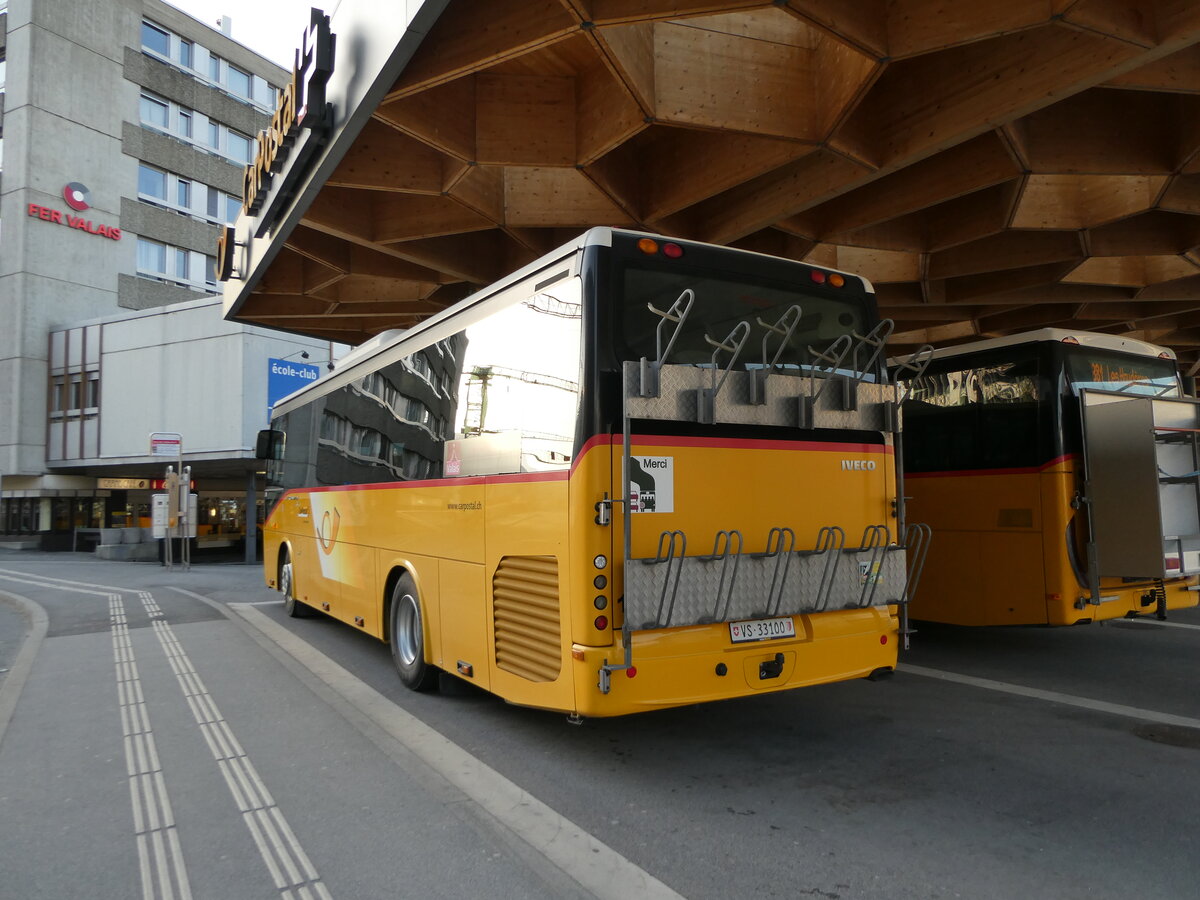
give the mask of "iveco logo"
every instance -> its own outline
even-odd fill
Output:
[[[876,462],[872,460],[852,460],[846,459],[841,461],[841,468],[844,470],[855,470],[872,471],[876,469]]]

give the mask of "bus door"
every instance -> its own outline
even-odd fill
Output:
[[[636,645],[650,646],[656,638],[635,633],[701,625],[722,625],[726,647],[744,651],[731,661],[751,686],[766,689],[789,680],[797,663],[798,644],[821,639],[824,624],[810,613],[870,609],[904,601],[908,587],[905,547],[892,513],[896,490],[892,434],[897,426],[895,387],[865,378],[871,364],[839,374],[848,359],[861,357],[846,334],[829,356],[785,366],[779,358],[739,370],[738,361],[750,347],[754,327],[742,320],[726,335],[707,335],[708,359],[694,364],[676,364],[667,356],[674,339],[659,338],[657,360],[624,363],[624,436],[619,456],[614,452],[614,495],[624,499],[624,664],[606,665],[600,676],[604,691],[611,673],[638,663]],[[693,299],[686,290],[667,313],[654,311],[681,329]],[[783,335],[801,316],[794,306],[769,330]],[[857,343],[857,350],[881,345],[887,322]],[[795,637],[791,645],[756,644],[764,637]]]
[[[1100,577],[1166,579],[1200,573],[1200,402],[1186,398],[1169,399],[1084,388],[1080,390],[1085,469],[1083,498],[1089,522],[1088,559],[1092,604],[1102,603]]]

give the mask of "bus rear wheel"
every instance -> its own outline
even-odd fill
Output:
[[[307,617],[311,611],[307,605],[297,599],[295,595],[294,576],[294,568],[288,551],[284,550],[280,563],[278,583],[279,589],[284,595],[284,611],[290,617],[296,618]]]
[[[423,617],[419,596],[411,576],[404,574],[399,578],[393,590],[390,614],[390,632],[391,655],[401,681],[413,691],[424,692],[432,690],[438,684],[438,671],[424,660],[424,649]]]

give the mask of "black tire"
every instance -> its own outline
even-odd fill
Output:
[[[285,549],[280,559],[278,584],[280,592],[284,594],[283,600],[285,613],[290,617],[301,618],[310,616],[312,609],[295,597],[294,571],[289,551]]]
[[[438,670],[425,661],[424,620],[419,596],[412,578],[405,573],[398,580],[393,590],[390,611],[389,633],[392,659],[401,681],[410,689],[420,692],[432,691],[438,685]]]

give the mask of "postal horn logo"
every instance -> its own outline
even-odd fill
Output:
[[[90,191],[86,186],[81,183],[75,182],[70,182],[63,189],[63,197],[68,206],[77,211],[83,211],[89,209],[91,197]]]

